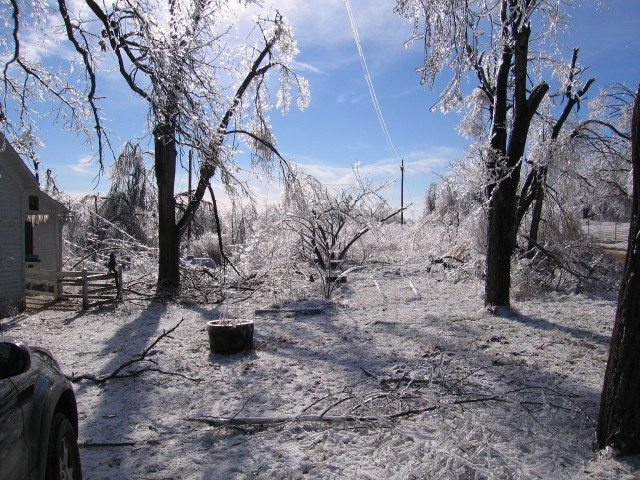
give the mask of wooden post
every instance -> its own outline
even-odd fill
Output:
[[[405,169],[404,165],[404,161],[402,158],[401,169],[401,210],[400,215],[401,225],[404,225],[404,173]]]
[[[82,268],[82,309],[85,310],[87,309],[89,305],[88,300],[88,285],[87,272],[86,268]]]
[[[188,201],[190,205],[192,198],[192,171],[193,165],[192,150],[189,150],[188,163]],[[187,232],[187,252],[191,254],[191,231],[192,221],[193,215],[188,223]]]
[[[61,283],[60,272],[58,271],[54,271],[53,274],[53,281],[54,297],[56,301],[61,299],[62,293],[62,288]]]
[[[123,268],[122,264],[118,264],[116,268],[117,282],[117,299],[121,299],[122,297],[122,289],[123,285],[122,281],[123,275],[122,276]]]

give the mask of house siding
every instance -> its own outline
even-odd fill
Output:
[[[55,243],[50,240],[56,238],[58,229],[57,220],[56,216],[50,215],[45,219],[35,223],[33,227],[34,236],[33,247],[33,253],[39,257],[40,261],[37,265],[38,268],[48,270],[59,270],[60,266],[57,261],[59,257]]]
[[[23,309],[25,296],[24,283],[24,217],[22,211],[22,193],[19,185],[14,182],[14,176],[5,166],[5,160],[0,152],[0,273],[0,314],[7,306],[7,301],[12,305]]]
[[[33,253],[39,256],[42,261],[34,264],[39,268],[59,271],[61,264],[61,239],[64,217],[68,211],[66,207],[40,190],[37,180],[15,150],[0,131],[0,316],[9,313],[16,307],[21,310],[26,306],[25,297],[25,268],[29,266],[25,261],[25,222],[29,219],[33,219]],[[37,195],[39,201],[30,204],[29,195]]]

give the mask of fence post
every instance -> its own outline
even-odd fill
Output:
[[[61,300],[63,296],[64,290],[62,282],[63,282],[64,276],[62,271],[58,271],[56,272],[55,273],[55,287],[54,285],[55,296],[56,300]]]
[[[122,264],[118,264],[116,268],[117,284],[117,299],[121,299],[122,297],[122,290],[123,286],[122,282],[123,274],[122,276],[123,268]]]
[[[87,272],[86,268],[82,268],[82,309],[85,310],[88,308],[88,285]]]
[[[60,300],[61,296],[60,287],[60,272],[54,270],[53,273],[53,289],[54,297],[55,301]]]

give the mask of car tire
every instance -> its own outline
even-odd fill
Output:
[[[81,480],[82,478],[80,459],[76,434],[70,421],[64,414],[57,412],[54,416],[51,427],[48,449],[46,480]]]

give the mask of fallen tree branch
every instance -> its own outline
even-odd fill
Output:
[[[436,410],[436,409],[440,408],[440,405],[436,405],[418,409],[412,409],[396,413],[389,416],[390,419],[392,419],[411,416],[420,414]]]
[[[590,274],[595,270],[595,265],[585,265],[580,259],[576,259],[576,263],[580,263],[585,270],[587,270],[587,273],[582,273],[569,266],[556,254],[550,250],[544,247],[528,236],[524,235],[524,238],[530,242],[534,247],[537,250],[561,270],[566,272],[582,282],[590,282],[597,283],[603,280]]]
[[[347,391],[340,392],[344,397],[336,399],[336,394],[329,394],[313,402],[297,415],[280,415],[263,417],[249,416],[243,417],[239,415],[245,408],[249,400],[245,402],[237,414],[230,416],[207,416],[183,417],[184,421],[201,423],[214,427],[235,429],[249,434],[271,427],[292,423],[356,424],[373,423],[384,426],[389,426],[398,421],[419,415],[458,406],[462,407],[470,404],[505,403],[513,405],[523,409],[539,423],[527,405],[551,406],[556,409],[570,412],[577,411],[570,407],[555,402],[527,399],[513,399],[510,395],[532,393],[542,390],[549,396],[571,399],[579,396],[572,393],[565,394],[554,389],[526,386],[495,394],[484,395],[480,392],[463,394],[466,398],[453,399],[449,397],[434,401],[431,405],[410,407],[396,412],[377,415],[360,415],[353,412],[342,415],[326,415],[331,410],[342,403],[355,399],[354,393]],[[329,399],[335,399],[329,407],[324,409],[321,414],[307,414],[305,412]],[[381,384],[385,380],[404,382],[411,379],[404,377],[397,379],[380,379]],[[572,400],[568,400],[581,411],[583,410]],[[365,371],[368,376],[378,379],[378,377]],[[385,397],[389,395],[387,391],[378,395]]]
[[[504,398],[499,395],[492,395],[461,399],[421,408],[410,409],[383,416],[332,415],[331,416],[322,414],[318,415],[281,416],[269,417],[187,417],[183,419],[192,422],[202,423],[216,427],[242,428],[249,426],[256,426],[279,425],[292,422],[301,423],[305,422],[312,423],[324,422],[329,423],[347,423],[392,421],[398,419],[418,415],[437,410],[443,407],[475,403],[496,402],[505,402],[519,405],[524,402],[517,402]],[[568,410],[567,408],[556,405],[551,405],[557,408]],[[339,400],[339,404],[351,398]],[[518,389],[513,392],[521,391]]]
[[[132,371],[124,372],[122,371],[136,363],[144,361],[153,361],[146,358],[150,351],[163,339],[169,336],[180,326],[184,319],[183,317],[175,326],[170,329],[165,331],[159,336],[147,347],[143,350],[141,354],[135,357],[116,368],[112,373],[105,375],[84,374],[76,376],[73,372],[71,376],[66,376],[69,381],[75,383],[85,380],[92,381],[97,384],[102,384],[109,380],[117,378],[127,378],[137,376],[145,372],[155,372],[170,375],[174,375],[192,381],[199,382],[200,379],[191,378],[176,372],[168,372],[158,368],[152,367],[147,367]]]
[[[538,243],[528,236],[524,236],[524,238],[531,242],[540,253],[544,254],[548,258],[559,268],[572,275],[580,280],[597,280],[597,279],[588,275],[584,275],[577,271],[565,265],[563,261],[554,253],[551,250],[547,249]]]
[[[203,423],[211,426],[220,427],[232,427],[252,425],[258,426],[261,425],[276,425],[294,422],[318,422],[337,423],[360,422],[370,422],[379,421],[380,419],[376,417],[346,415],[342,416],[312,415],[302,415],[298,416],[255,417],[187,417],[183,419],[192,422]]]
[[[507,401],[496,396],[459,400],[448,403],[429,406],[424,408],[412,409],[381,417],[371,416],[343,415],[309,415],[287,416],[263,417],[187,417],[183,419],[187,421],[203,423],[211,426],[220,427],[235,427],[269,425],[277,425],[287,423],[296,422],[300,423],[305,422],[314,423],[318,422],[335,423],[378,422],[382,420],[390,421],[394,419],[411,416],[433,411],[445,406],[472,403],[480,403],[488,401]],[[346,398],[336,403],[341,403],[352,398]]]
[[[80,448],[106,448],[121,447],[136,446],[137,442],[103,442],[99,443],[79,443],[78,446]]]

